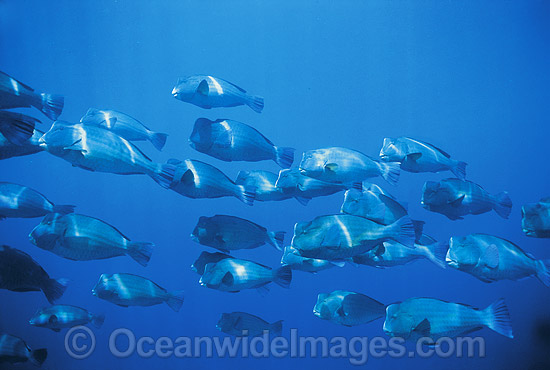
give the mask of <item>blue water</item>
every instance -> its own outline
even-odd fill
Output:
[[[525,237],[521,230],[521,205],[550,195],[548,169],[550,54],[550,3],[546,1],[390,1],[287,1],[267,2],[245,1],[19,1],[0,1],[0,70],[38,89],[66,96],[62,119],[76,123],[89,107],[116,109],[134,116],[156,131],[170,133],[165,149],[159,153],[148,143],[137,144],[156,161],[192,158],[213,164],[233,178],[243,169],[280,170],[274,162],[222,162],[192,150],[187,142],[195,118],[230,118],[252,125],[278,145],[297,148],[296,165],[303,150],[342,145],[377,157],[384,137],[410,136],[431,142],[468,164],[467,177],[491,192],[508,191],[515,205],[508,221],[492,212],[454,222],[441,215],[424,210],[419,204],[423,182],[449,177],[450,173],[418,174],[403,172],[397,187],[375,180],[399,199],[408,202],[411,217],[426,221],[425,232],[438,240],[476,232],[493,234],[513,241],[538,258],[550,258],[548,240]],[[340,289],[361,292],[387,304],[411,297],[431,297],[483,307],[504,296],[512,316],[515,339],[509,339],[486,329],[478,333],[486,339],[486,358],[369,358],[370,369],[550,369],[548,340],[536,334],[539,324],[549,322],[550,291],[535,279],[487,284],[459,271],[440,269],[426,260],[388,270],[348,266],[312,274],[295,272],[290,291],[274,285],[265,297],[252,290],[229,294],[201,287],[190,265],[205,248],[191,241],[189,235],[201,215],[230,214],[252,220],[274,231],[285,230],[290,243],[294,223],[338,211],[344,194],[315,199],[305,208],[293,200],[255,204],[251,208],[232,198],[193,200],[163,189],[146,176],[122,176],[84,171],[46,153],[1,161],[0,180],[18,183],[37,189],[56,203],[77,205],[77,211],[112,223],[133,240],[154,242],[157,247],[146,269],[126,257],[90,262],[68,261],[32,245],[26,236],[41,219],[9,219],[0,223],[0,242],[30,253],[53,277],[70,277],[71,283],[60,303],[74,304],[108,316],[102,329],[94,329],[98,346],[91,357],[81,361],[70,358],[63,346],[64,334],[29,326],[28,320],[38,308],[49,305],[41,293],[17,293],[0,290],[0,330],[23,337],[31,347],[50,350],[45,369],[282,369],[351,368],[347,359],[158,358],[115,358],[108,350],[109,335],[115,328],[131,328],[137,337],[223,336],[214,326],[222,312],[247,311],[272,322],[283,318],[285,336],[292,327],[305,336],[384,336],[381,320],[348,329],[317,318],[311,313],[318,294]],[[122,308],[96,298],[90,292],[101,273],[127,272],[146,276],[169,290],[185,289],[185,304],[178,314],[163,306]],[[170,93],[179,76],[207,74],[227,79],[265,98],[265,110],[259,115],[247,107],[205,110],[174,99]],[[277,267],[281,256],[267,245],[255,250],[237,252],[233,255]],[[44,122],[39,128],[46,131],[51,123],[37,111],[27,111]],[[29,363],[17,368],[34,368]]]

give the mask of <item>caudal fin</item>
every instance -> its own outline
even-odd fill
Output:
[[[237,189],[235,196],[244,203],[250,206],[252,206],[254,203],[256,195],[256,187],[254,186],[250,186],[236,185]]]
[[[536,275],[537,277],[545,286],[550,287],[550,260],[541,260],[537,261],[537,271]]]
[[[58,206],[54,206],[52,210],[52,213],[65,214],[69,214],[74,213],[74,210],[76,206],[70,205],[56,205]]]
[[[432,262],[442,268],[447,268],[446,257],[448,249],[448,244],[445,242],[437,242],[432,244],[427,245],[423,246],[427,249],[426,257]]]
[[[154,243],[131,242],[128,244],[127,251],[128,255],[141,265],[146,267],[152,255],[152,251],[154,247]]]
[[[417,220],[412,220],[415,232],[415,241],[418,241],[422,236],[423,232],[423,228],[426,222]]]
[[[177,312],[180,310],[183,304],[184,300],[183,291],[176,291],[174,292],[168,293],[168,296],[166,300],[167,305],[172,309]]]
[[[278,250],[282,251],[283,250],[283,246],[285,233],[284,231],[280,231],[278,232],[268,232],[269,242],[272,246],[273,246]]]
[[[409,216],[404,216],[392,224],[386,227],[389,229],[388,237],[398,242],[409,248],[414,248],[415,236],[415,231],[413,223]]]
[[[41,106],[37,107],[39,110],[52,120],[56,120],[62,112],[64,105],[64,97],[59,95],[54,95],[41,93],[41,99]]]
[[[286,169],[291,167],[294,160],[294,154],[295,150],[294,148],[284,147],[275,147],[276,155],[276,157],[275,162],[281,167]]]
[[[100,314],[98,315],[94,315],[91,320],[91,322],[95,327],[100,328],[103,324],[105,319],[105,315],[104,314]]]
[[[283,266],[275,271],[275,275],[274,282],[284,288],[289,288],[292,278],[292,270],[290,266]]]
[[[282,326],[283,320],[279,320],[271,325],[270,332],[272,334],[276,336],[280,336],[282,333]]]
[[[499,193],[495,196],[493,208],[497,214],[503,218],[507,219],[509,216],[511,212],[512,206],[512,201],[507,192],[503,192]]]
[[[46,286],[43,287],[42,290],[46,297],[49,302],[53,304],[57,300],[63,295],[67,287],[68,281],[67,279],[50,279],[46,281]]]
[[[30,362],[37,366],[41,366],[45,361],[47,357],[47,349],[36,349],[38,350],[31,351],[29,359]]]
[[[398,182],[400,174],[400,163],[398,162],[378,162],[381,173],[380,175],[388,182],[393,185],[394,185]]]
[[[167,137],[168,135],[164,133],[152,133],[149,137],[149,139],[152,144],[157,150],[161,151],[165,145],[166,143]]]
[[[455,165],[450,169],[453,174],[459,179],[461,180],[465,180],[466,176],[466,169],[467,163],[459,161],[457,161]]]
[[[249,96],[246,104],[257,113],[261,113],[264,107],[264,99],[263,97],[255,96]]]
[[[159,164],[159,168],[157,172],[151,176],[155,182],[164,188],[170,188],[174,180],[175,175],[177,166],[173,164],[168,163],[166,164]]]
[[[484,310],[486,317],[486,325],[491,329],[500,334],[513,339],[513,334],[512,330],[510,314],[506,305],[504,299],[499,299]]]
[[[40,123],[40,121],[32,117],[17,113],[2,111],[0,111],[0,131],[8,141],[16,145],[21,145],[27,142],[33,136],[36,123]]]

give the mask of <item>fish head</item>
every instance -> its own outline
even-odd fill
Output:
[[[329,320],[332,318],[332,314],[327,304],[327,300],[328,300],[330,296],[329,294],[321,293],[322,294],[318,294],[317,302],[316,303],[313,310],[314,315],[320,318],[325,320]]]
[[[295,224],[294,231],[294,235],[291,244],[294,250],[298,255],[303,256],[305,252],[309,250],[319,248],[319,241],[322,240],[322,228],[312,222],[300,222]]]
[[[220,287],[222,283],[223,275],[223,271],[216,267],[217,263],[208,263],[205,265],[204,272],[199,281],[200,285],[205,286],[209,288],[216,289]]]
[[[298,176],[303,176],[294,169],[284,169],[279,171],[279,174],[275,184],[275,187],[282,189],[284,191],[295,190],[298,186]]]
[[[203,78],[198,76],[188,76],[190,77],[179,78],[172,91],[172,94],[176,99],[187,102],[192,101],[195,96],[197,92],[197,88],[198,88]]]
[[[214,144],[216,140],[216,131],[213,126],[214,121],[209,120],[205,118],[200,118],[195,121],[192,133],[189,138],[189,143],[192,148],[200,152],[207,152]]]
[[[92,290],[92,294],[100,299],[109,300],[117,295],[116,293],[117,289],[116,288],[116,284],[113,280],[114,275],[108,274],[102,274],[99,279],[99,280],[95,286]]]
[[[411,334],[415,327],[414,318],[409,314],[400,309],[400,304],[392,304],[386,307],[386,317],[383,326],[383,330],[385,334],[391,337],[399,337],[405,339],[409,338]]]
[[[54,248],[57,241],[63,234],[66,228],[66,224],[61,214],[52,213],[44,217],[40,224],[33,229],[29,235],[29,239],[31,243],[45,250],[50,250]]]
[[[545,234],[550,234],[550,204],[547,202],[542,202],[526,204],[522,207],[522,227],[525,233],[529,236],[538,236],[539,234],[543,234],[542,236],[546,236]]]
[[[441,206],[447,204],[450,198],[450,194],[447,188],[443,186],[440,182],[428,181],[424,185],[422,195],[421,203],[424,208],[428,209],[432,206]]]
[[[49,312],[45,312],[42,310],[38,310],[34,315],[29,321],[29,324],[33,326],[42,327],[47,327],[56,322],[57,322],[57,316]]]
[[[392,138],[384,138],[383,145],[379,155],[383,161],[394,162],[401,162],[406,155],[405,151],[403,149],[399,144],[397,140]]]
[[[469,267],[473,267],[477,265],[481,257],[482,252],[478,244],[469,236],[461,237],[454,236],[450,238],[449,244],[449,248],[446,255],[446,261],[449,266],[459,269],[466,269]]]
[[[362,210],[366,204],[368,206],[369,201],[373,198],[377,200],[376,196],[373,197],[373,194],[368,194],[371,192],[363,192],[357,189],[350,189],[346,191],[344,197],[344,201],[341,208],[341,212],[347,214],[356,215],[365,214]],[[380,203],[379,201],[376,203]]]
[[[49,151],[53,151],[62,150],[69,147],[82,138],[82,130],[78,130],[76,126],[66,122],[60,121],[55,121],[51,128],[39,139],[39,145],[43,148]]]
[[[326,166],[328,162],[327,154],[326,150],[322,149],[317,149],[304,152],[299,167],[300,172],[304,175],[310,177],[314,178],[318,178],[322,176],[327,169]]]
[[[190,237],[196,242],[206,245],[211,245],[215,240],[216,233],[212,229],[209,217],[201,216]]]

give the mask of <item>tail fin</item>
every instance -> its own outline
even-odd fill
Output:
[[[282,326],[283,320],[279,320],[271,325],[270,333],[275,335],[276,336],[281,336],[282,332]]]
[[[170,188],[174,180],[175,175],[177,167],[175,165],[167,163],[168,164],[159,164],[158,172],[151,176],[155,182],[164,188]]]
[[[394,185],[398,182],[400,174],[400,163],[398,162],[378,162],[381,173],[380,175],[388,182],[393,185]]]
[[[510,315],[507,307],[503,299],[499,299],[484,310],[486,317],[486,324],[489,328],[506,337],[513,338],[513,335]]]
[[[52,211],[52,213],[65,214],[69,214],[74,213],[74,210],[76,206],[70,205],[61,205],[55,206],[54,204]]]
[[[51,279],[46,282],[46,286],[42,288],[42,290],[46,297],[48,301],[52,304],[61,297],[64,293],[67,287],[68,281],[67,279]]]
[[[283,250],[283,246],[285,233],[284,231],[280,231],[278,232],[268,232],[269,242],[269,244],[273,245],[276,248],[281,251]]]
[[[152,243],[130,242],[127,247],[127,251],[128,255],[141,265],[146,267],[151,257],[153,248],[154,248],[154,244]]]
[[[64,97],[59,95],[53,95],[41,93],[42,102],[41,106],[37,108],[49,118],[52,120],[56,120],[62,112],[64,105]]]
[[[493,208],[497,214],[503,218],[507,219],[509,216],[511,212],[512,206],[512,201],[509,196],[507,192],[502,192],[500,193],[499,193],[495,196]]]
[[[248,186],[236,185],[237,189],[237,194],[236,192],[235,196],[244,203],[250,206],[252,206],[254,203],[256,195],[256,187],[254,186]]]
[[[37,366],[41,366],[45,361],[47,357],[47,349],[36,349],[38,350],[31,351],[29,359],[30,362]]]
[[[32,117],[17,113],[1,111],[0,120],[6,121],[6,125],[0,122],[0,131],[8,141],[16,145],[21,145],[28,141],[33,136],[36,123],[40,123],[40,121]]]
[[[261,113],[264,107],[264,99],[263,97],[255,96],[248,96],[248,98],[246,104],[257,113]]]
[[[421,238],[423,233],[423,229],[425,222],[423,221],[416,220],[412,220],[413,225],[415,232],[415,241],[417,241]]]
[[[276,155],[276,157],[275,162],[281,167],[286,169],[291,167],[294,160],[294,154],[295,150],[294,148],[284,147],[275,147]]]
[[[550,260],[541,260],[537,261],[537,271],[536,275],[537,277],[545,286],[550,287]]]
[[[177,312],[180,310],[183,304],[184,300],[183,291],[176,291],[174,292],[168,293],[168,296],[166,300],[167,305],[172,309]]]
[[[387,234],[389,238],[398,242],[409,248],[414,248],[415,234],[414,226],[409,216],[404,216],[392,224],[387,226],[388,230],[388,234]]]
[[[284,288],[289,288],[292,278],[292,270],[290,266],[283,266],[275,271],[275,273],[274,282]]]
[[[432,244],[424,246],[427,250],[426,257],[435,264],[442,268],[447,268],[446,260],[446,256],[448,249],[448,244],[445,242],[437,242]]]
[[[459,161],[457,161],[457,163],[450,169],[453,174],[459,179],[461,180],[465,180],[466,176],[466,169],[467,163]]]
[[[168,135],[164,133],[151,133],[149,137],[149,139],[152,144],[157,150],[161,151],[165,145],[166,143],[167,137]]]
[[[98,315],[94,315],[91,320],[91,322],[95,327],[100,328],[103,324],[105,319],[105,315],[104,314],[100,314]]]

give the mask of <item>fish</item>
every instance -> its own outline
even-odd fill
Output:
[[[215,77],[204,75],[194,75],[179,79],[172,91],[172,95],[177,99],[197,106],[202,108],[209,109],[219,107],[232,107],[246,105],[256,112],[260,114],[264,107],[264,98],[249,94],[243,89],[228,81]]]
[[[160,151],[165,145],[168,135],[164,133],[158,133],[151,130],[136,119],[124,113],[118,111],[107,109],[103,109],[89,108],[86,114],[80,120],[80,124],[97,126],[111,131],[129,141],[150,141],[155,148]]]
[[[24,340],[18,337],[3,333],[5,334],[0,334],[0,363],[6,362],[12,364],[29,362],[36,366],[41,366],[45,361],[47,357],[47,349],[39,349],[33,350],[26,344]]]
[[[45,250],[67,259],[77,261],[98,260],[127,255],[143,266],[147,265],[151,257],[154,244],[150,243],[132,242],[117,229],[101,220],[88,216],[76,214],[63,215],[57,214],[51,214],[46,216],[40,224],[33,229],[29,236],[31,243]]]
[[[335,215],[320,216],[309,222],[297,223],[294,228],[294,236],[291,243],[301,256],[311,258],[327,260],[343,260],[367,252],[386,240],[391,239],[413,248],[415,238],[413,224],[408,216],[403,217],[393,224],[385,226],[361,217],[343,214]]]
[[[408,215],[407,209],[401,204],[393,198],[381,192],[379,187],[371,184],[371,186],[362,190],[352,189],[347,190],[344,197],[344,201],[341,208],[341,213],[363,217],[384,225],[389,225],[401,218]],[[412,220],[414,226],[416,238],[419,238],[422,234],[424,222],[417,220]]]
[[[40,140],[41,145],[50,153],[67,161],[74,166],[91,171],[119,174],[144,174],[149,176],[162,187],[167,188],[172,184],[176,167],[170,164],[159,164],[154,162],[135,146],[125,139],[110,131],[96,126],[77,124],[71,124],[64,122],[56,121],[51,128]]]
[[[68,279],[52,279],[40,265],[35,261],[29,255],[18,249],[4,245],[0,247],[0,289],[5,289],[10,291],[19,292],[42,291],[46,298],[51,303],[61,298],[67,288]]]
[[[58,213],[65,214],[74,212],[75,206],[69,205],[55,205],[43,195],[31,188],[21,185],[5,182],[0,182],[0,220],[6,218],[29,218],[42,217],[51,213]]]
[[[365,295],[354,292],[341,290],[337,290],[328,294],[322,293],[318,295],[317,302],[313,310],[314,315],[321,319],[330,321],[337,324],[349,327],[365,324],[384,317],[386,306],[383,304]]]
[[[56,120],[63,110],[64,102],[64,97],[59,95],[47,94],[34,91],[31,87],[22,83],[5,73],[0,71],[0,109],[35,107],[51,120]]]
[[[380,152],[380,158],[385,161],[394,162],[400,162],[402,170],[415,173],[426,172],[430,172],[435,173],[443,171],[451,171],[459,180],[464,180],[466,176],[466,169],[467,163],[452,159],[449,154],[429,143],[406,137],[399,137],[397,138],[384,138],[383,146]]]
[[[215,263],[227,258],[234,258],[228,254],[217,252],[212,253],[203,251],[197,259],[191,266],[192,270],[200,275],[204,275],[205,267],[208,263]]]
[[[253,205],[256,195],[256,188],[236,184],[220,170],[213,166],[203,162],[189,159],[182,161],[175,159],[171,159],[167,162],[176,167],[174,179],[169,189],[187,197],[196,199],[209,198],[217,198],[229,196],[233,196],[249,206]]]
[[[38,310],[29,321],[30,325],[38,327],[49,328],[55,332],[59,332],[64,328],[69,328],[77,326],[82,326],[90,323],[99,329],[103,325],[105,318],[104,314],[95,315],[82,308],[69,305],[54,305],[52,306],[43,308]]]
[[[529,203],[522,206],[522,229],[526,236],[541,238],[550,238],[550,197],[542,198],[538,203]]]
[[[217,327],[221,332],[238,337],[255,337],[261,335],[265,332],[271,333],[276,336],[280,336],[282,331],[282,326],[283,320],[277,321],[271,324],[257,316],[243,312],[233,312],[231,313],[223,313],[217,324]]]
[[[340,147],[330,147],[321,149],[311,150],[304,152],[299,167],[302,174],[322,181],[342,184],[360,182],[367,179],[380,176],[391,184],[397,184],[400,172],[400,164],[397,162],[380,162],[373,159],[364,154],[354,150]]]
[[[254,128],[246,124],[231,120],[225,119],[218,119],[213,121],[205,118],[200,118],[195,121],[193,130],[189,140],[190,146],[197,151],[226,162],[239,161],[255,162],[266,160],[274,160],[281,168],[289,168],[293,164],[295,148],[275,146],[271,141]]]
[[[234,183],[250,188],[255,188],[256,190],[255,201],[279,201],[292,198],[292,196],[284,193],[283,189],[279,188],[275,185],[278,178],[277,174],[268,171],[260,170],[253,171],[240,171]]]
[[[509,312],[504,300],[500,299],[485,309],[481,310],[464,304],[448,302],[431,298],[411,298],[402,302],[389,305],[386,309],[386,316],[383,329],[388,336],[401,338],[405,340],[416,341],[422,338],[430,338],[432,342],[427,344],[436,344],[438,339],[444,337],[454,338],[458,336],[462,336],[486,327],[506,337],[513,338],[513,334]]]
[[[301,173],[299,169],[284,169],[279,171],[279,175],[275,184],[276,188],[280,189],[284,194],[295,197],[296,200],[303,205],[307,205],[312,198],[331,195],[346,190],[350,187],[355,186],[361,187],[362,183],[346,185],[342,184],[336,184],[318,180],[311,177],[306,176]]]
[[[512,202],[507,192],[502,192],[493,196],[486,191],[479,185],[472,182],[452,178],[448,178],[437,182],[429,181],[424,184],[421,203],[424,208],[430,211],[440,213],[452,220],[458,220],[469,214],[477,215],[493,210],[501,217],[507,219],[511,212],[512,206]]]
[[[92,294],[97,297],[122,307],[137,306],[150,306],[165,303],[173,310],[177,312],[181,309],[184,300],[183,291],[177,291],[169,292],[152,281],[146,278],[136,275],[124,273],[110,274],[103,273],[100,277],[98,282],[92,290]]]
[[[523,251],[520,247],[509,241],[492,235],[484,234],[472,234],[462,237],[454,236],[450,238],[446,260],[449,266],[472,275],[480,280],[488,283],[501,280],[518,280],[532,276],[536,276],[543,284],[550,287],[550,260],[537,260],[531,255]]]
[[[205,266],[205,270],[199,281],[200,285],[216,290],[228,292],[238,292],[245,289],[253,289],[262,288],[269,283],[273,282],[284,288],[289,288],[292,278],[292,269],[288,266],[284,266],[278,269],[274,270],[269,267],[250,261],[239,259],[231,259],[227,258],[215,263],[210,263]]]
[[[423,235],[421,236],[422,243],[414,242],[415,249],[410,248],[392,240],[388,240],[365,253],[357,256],[352,257],[352,261],[357,264],[366,265],[379,268],[393,267],[400,265],[404,265],[419,259],[426,259],[432,262],[436,265],[442,268],[446,268],[446,256],[448,247],[446,243],[438,243],[429,236]]]
[[[16,145],[21,145],[26,143],[34,134],[35,125],[41,123],[38,119],[22,114],[8,111],[0,110],[0,133],[9,142]]]
[[[35,129],[32,136],[27,140],[19,144],[14,144],[3,135],[0,129],[0,160],[7,159],[14,157],[29,155],[37,153],[44,151],[40,144],[39,140],[45,133],[37,129]]]
[[[191,235],[192,240],[200,244],[212,247],[227,253],[231,250],[247,249],[251,249],[259,247],[265,244],[269,244],[278,250],[282,250],[285,232],[281,231],[277,232],[270,232],[265,228],[248,220],[233,216],[225,215],[216,215],[211,217],[201,216]]]
[[[299,252],[295,250],[292,246],[288,246],[284,248],[283,255],[280,263],[284,266],[290,266],[294,270],[299,270],[314,273],[334,267],[334,266],[343,267],[345,263],[341,262],[331,261],[318,259],[308,258],[300,256]]]

